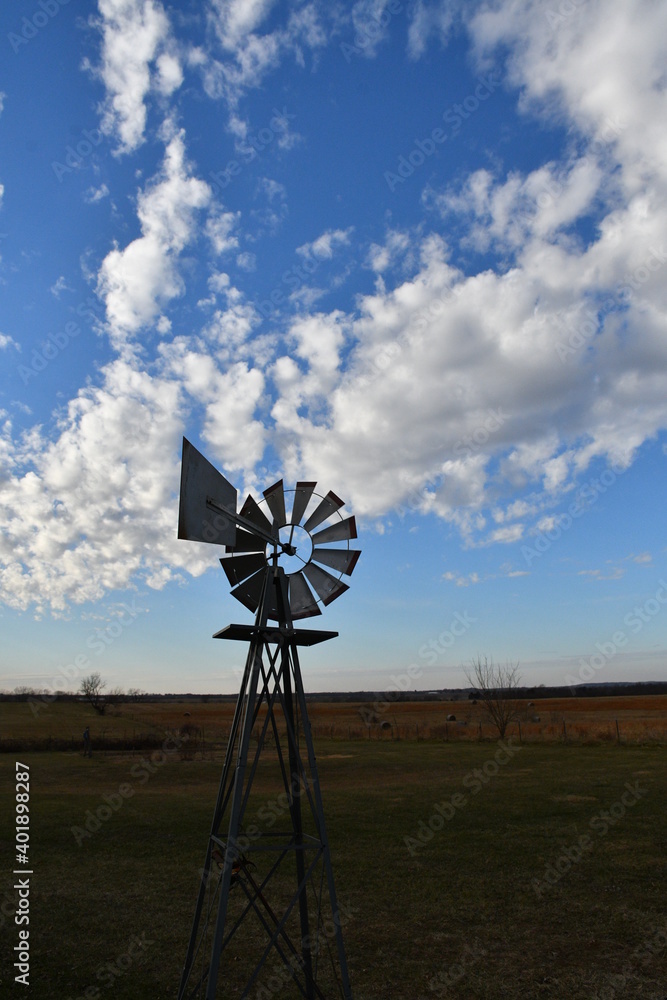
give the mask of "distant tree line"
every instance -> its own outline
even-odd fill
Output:
[[[520,686],[513,690],[514,699],[534,701],[538,699],[575,697],[580,698],[667,694],[667,681],[657,682],[623,682],[599,684],[583,684],[573,688],[566,686]],[[398,702],[449,701],[474,700],[480,693],[472,687],[451,689],[378,692],[373,691],[329,692],[312,692],[305,694],[308,702],[373,702],[379,699]],[[235,702],[238,694],[204,694],[188,692],[178,693],[148,693],[133,688],[126,691],[112,690],[105,694],[106,704],[120,704],[130,702],[186,701],[195,702]],[[81,692],[55,691],[25,686],[21,686],[9,691],[0,691],[0,701],[18,702],[48,695],[50,702],[81,702],[87,700]]]

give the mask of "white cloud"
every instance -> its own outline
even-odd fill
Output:
[[[466,587],[477,584],[481,582],[479,575],[475,572],[474,572],[467,576],[457,574],[451,571],[446,571],[443,575],[443,579],[454,583],[459,587]]]
[[[643,552],[643,553],[628,556],[627,559],[641,565],[646,565],[651,564],[653,560],[652,555],[648,552]]]
[[[275,4],[277,0],[213,0],[211,7],[216,16],[216,30],[220,41],[224,48],[230,51],[234,51],[253,32],[257,29]]]
[[[489,542],[494,543],[510,544],[519,541],[523,536],[524,525],[520,524],[517,524],[497,529],[490,533]]]
[[[238,254],[236,258],[236,262],[238,267],[245,271],[251,272],[256,270],[256,256],[253,252],[245,251]]]
[[[285,55],[292,55],[300,66],[304,64],[304,49],[315,52],[326,44],[327,37],[321,21],[327,15],[327,7],[317,3],[307,3],[296,9],[290,11],[285,22],[262,35],[259,29],[276,7],[276,0],[211,0],[210,11],[219,44],[225,55],[224,61],[205,56],[200,60],[206,92],[212,97],[225,99],[230,109],[230,121],[237,134],[244,133],[248,125],[238,118],[236,111],[240,98],[250,89],[260,86],[266,75],[277,68]]]
[[[178,446],[182,423],[182,393],[177,383],[151,377],[118,360],[105,368],[101,386],[84,390],[70,402],[56,441],[45,440],[37,428],[22,445],[12,448],[0,489],[0,504],[6,529],[0,542],[0,595],[9,606],[24,609],[34,604],[39,614],[48,606],[58,613],[68,604],[100,599],[108,591],[154,575],[155,570],[169,567],[167,576],[173,578],[186,563],[197,574],[207,567],[200,553],[184,552],[176,543],[174,526],[176,514],[174,495],[178,479]]]
[[[0,333],[0,350],[5,350],[10,346],[20,351],[20,346],[15,339],[8,335]]]
[[[177,132],[168,138],[163,165],[159,175],[139,194],[137,212],[143,234],[122,250],[117,248],[108,253],[101,266],[98,278],[98,293],[104,298],[110,334],[114,343],[120,344],[157,319],[162,308],[182,292],[183,286],[177,266],[178,256],[195,234],[195,212],[208,204],[210,197],[209,185],[191,175],[186,159],[182,132]],[[222,238],[213,222],[213,238]]]
[[[315,240],[298,247],[296,251],[303,257],[323,259],[331,259],[336,249],[340,247],[349,245],[350,239],[350,235],[353,231],[354,227],[349,227],[345,230],[338,229],[325,231]]]
[[[351,15],[354,37],[353,41],[356,51],[369,58],[376,56],[378,45],[387,38],[389,25],[393,17],[391,10],[387,10],[390,0],[356,0],[352,8]]]
[[[180,87],[183,81],[183,74],[181,65],[178,57],[172,52],[163,52],[158,57],[156,61],[157,71],[157,87],[162,95],[168,96]]]
[[[410,12],[410,23],[408,35],[408,53],[412,58],[417,59],[423,55],[432,34],[444,45],[448,38],[453,22],[453,15],[457,5],[450,0],[443,2],[428,2],[428,0],[415,0]]]
[[[103,199],[109,195],[109,189],[104,182],[99,188],[90,187],[84,194],[84,199],[86,203],[93,204]]]
[[[230,250],[238,247],[238,238],[232,235],[232,231],[237,225],[240,213],[228,212],[217,208],[216,211],[210,214],[205,227],[205,233],[210,243],[213,252],[217,257]]]
[[[436,237],[414,245],[422,260],[410,279],[389,290],[380,280],[375,294],[362,297],[357,315],[348,317],[352,349],[335,385],[329,372],[320,389],[316,366],[304,358],[306,392],[300,392],[300,364],[283,357],[274,371],[280,398],[272,410],[279,428],[290,432],[289,466],[319,479],[337,479],[360,513],[380,514],[422,488],[420,507],[452,520],[469,539],[487,529],[483,509],[491,506],[496,524],[487,541],[516,542],[545,507],[559,504],[594,459],[615,464],[616,474],[631,463],[638,447],[667,424],[667,298],[665,233],[667,229],[667,90],[664,85],[667,10],[650,3],[583,5],[561,26],[550,28],[541,3],[491,3],[471,17],[470,27],[479,55],[490,63],[504,47],[511,84],[520,91],[523,109],[573,127],[573,143],[561,162],[545,163],[530,172],[498,177],[487,169],[471,175],[458,191],[430,192],[429,201],[454,220],[462,217],[468,245],[499,255],[501,267],[465,277],[448,263],[453,251]],[[370,265],[380,272],[391,262],[391,247],[372,246]],[[495,430],[485,431],[484,414],[498,408],[506,416]],[[577,224],[593,217],[598,224],[585,241]]]
[[[592,580],[597,582],[602,581],[609,581],[621,579],[625,575],[625,570],[619,567],[614,567],[613,569],[605,571],[600,569],[586,570],[579,571],[578,576],[587,576]]]
[[[204,409],[202,437],[211,444],[212,452],[228,470],[250,471],[262,458],[266,439],[266,431],[261,421],[255,418],[255,411],[262,398],[265,382],[263,374],[243,361],[237,361],[221,371],[211,353],[193,349],[182,339],[162,349],[168,366],[167,370],[181,381],[185,389]]]
[[[146,99],[152,88],[166,97],[181,85],[182,74],[174,46],[169,19],[161,3],[156,0],[99,0],[100,19],[98,24],[103,36],[101,63],[95,70],[104,83],[107,93],[103,106],[102,129],[107,135],[115,135],[118,141],[118,153],[130,153],[143,143],[147,116]]]
[[[113,361],[100,372],[100,384],[81,390],[61,417],[55,439],[49,440],[37,426],[18,442],[11,441],[11,428],[6,421],[0,437],[0,513],[5,529],[0,541],[0,599],[16,609],[35,608],[36,613],[64,613],[68,605],[99,600],[109,591],[143,583],[158,590],[187,571],[197,576],[216,563],[216,556],[205,547],[184,545],[176,539],[177,495],[180,470],[180,440],[190,409],[195,409],[203,437],[210,445],[212,458],[229,470],[242,472],[244,481],[252,480],[254,467],[261,461],[267,433],[256,412],[262,404],[265,382],[262,372],[245,361],[223,360],[246,336],[255,318],[244,314],[244,304],[238,303],[217,313],[206,340],[176,338],[161,345],[157,362],[137,369],[135,357]],[[169,320],[159,322],[164,336],[169,333]],[[11,338],[2,338],[0,347],[12,346]]]
[[[262,191],[266,196],[270,204],[276,199],[279,201],[284,201],[286,197],[286,187],[281,183],[270,178],[266,177],[260,179],[258,186],[258,190]]]
[[[384,245],[372,243],[368,253],[367,264],[372,270],[380,274],[393,265],[397,259],[409,250],[411,242],[409,234],[393,230],[388,232]]]
[[[59,298],[62,291],[72,291],[64,276],[60,275],[55,282],[50,288],[50,292],[54,297]]]

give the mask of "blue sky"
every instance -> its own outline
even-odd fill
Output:
[[[667,571],[664,524],[667,371],[667,91],[665,73],[667,8],[656,0],[476,3],[364,0],[352,4],[234,0],[165,5],[155,0],[101,0],[97,5],[47,0],[3,9],[0,132],[0,418],[0,611],[3,634],[1,687],[77,688],[84,673],[99,669],[110,685],[154,691],[235,691],[244,647],[210,641],[213,631],[251,615],[230,597],[216,547],[176,539],[181,439],[184,433],[245,493],[257,496],[279,478],[314,480],[339,494],[357,517],[362,554],[346,593],[313,624],[341,635],[303,656],[309,690],[412,687],[464,685],[463,667],[477,654],[518,662],[526,683],[665,679]]]

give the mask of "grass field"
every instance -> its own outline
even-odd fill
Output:
[[[667,767],[663,746],[528,744],[497,760],[495,742],[332,740],[319,737],[316,742],[339,901],[347,916],[344,930],[354,1000],[417,1000],[436,997],[494,1000],[509,998],[666,1000],[667,987],[667,918],[665,908]],[[219,753],[184,759],[176,752],[165,755],[95,754],[89,761],[77,753],[27,753],[18,758],[30,765],[31,875],[31,989],[14,984],[10,955],[19,933],[12,920],[17,896],[12,890],[14,755],[2,754],[1,821],[3,857],[1,996],[29,996],[36,1000],[175,999],[221,766]],[[72,833],[123,785],[133,790],[90,836]],[[272,793],[261,769],[253,789],[259,803]]]
[[[152,739],[159,746],[166,730],[177,732],[185,725],[190,726],[192,745],[222,747],[225,743],[234,709],[233,703],[191,701],[141,702],[109,707],[104,717],[96,716],[86,704],[71,702],[35,702],[0,702],[0,748],[20,749],[25,747],[66,749],[79,748],[84,727],[90,725],[94,742],[110,749],[146,744]],[[481,737],[491,739],[495,735],[482,706],[465,700],[446,702],[391,702],[379,694],[377,702],[314,702],[308,706],[314,736],[354,740],[436,739],[453,741],[476,740]],[[547,699],[521,704],[519,724],[513,722],[508,733],[525,741],[540,742],[558,741],[585,742],[667,743],[667,695],[649,696]],[[446,722],[449,715],[455,715],[455,722]]]

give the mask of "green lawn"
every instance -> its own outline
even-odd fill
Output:
[[[344,929],[354,1000],[421,1000],[422,996],[493,1000],[533,997],[575,1000],[663,1000],[667,995],[667,918],[665,909],[667,768],[664,748],[525,746],[509,758],[494,759],[496,744],[319,742],[317,750],[339,901],[352,914]],[[175,1000],[221,765],[220,760],[181,760],[176,753],[149,774],[139,756],[27,754],[31,777],[31,987],[23,994],[37,1000],[67,1000],[86,996],[98,1000]],[[11,951],[19,936],[13,921],[13,758],[3,754],[0,823],[3,847],[2,996],[22,996],[13,979]],[[103,795],[123,804],[90,837],[71,833],[105,802]],[[256,783],[258,802],[272,793],[261,770]],[[123,799],[121,785],[133,793]]]

